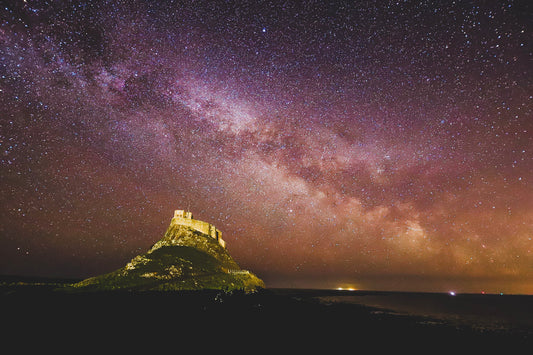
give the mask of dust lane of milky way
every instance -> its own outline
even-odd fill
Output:
[[[81,277],[111,271],[161,238],[174,209],[188,209],[223,231],[229,250],[242,267],[255,271],[269,286],[334,287],[345,283],[360,288],[440,291],[452,288],[465,291],[533,293],[533,150],[531,5],[512,0],[482,3],[386,2],[353,4],[349,2],[259,2],[87,1],[27,1],[9,1],[1,7],[0,124],[1,139],[0,272],[6,274]]]

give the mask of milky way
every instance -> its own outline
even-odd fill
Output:
[[[196,218],[210,222],[222,230],[230,253],[245,268],[255,271],[269,286],[332,287],[345,286],[372,289],[533,293],[533,124],[532,7],[516,1],[472,2],[335,2],[328,5],[321,1],[289,2],[119,1],[9,1],[0,10],[0,137],[1,141],[0,272],[6,274],[83,277],[113,270],[161,238],[175,209],[191,209]]]

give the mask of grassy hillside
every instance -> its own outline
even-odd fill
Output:
[[[251,273],[240,269],[238,265],[218,242],[209,236],[186,227],[171,224],[164,237],[159,241],[145,254],[136,256],[127,265],[113,272],[87,279],[73,285],[72,288],[89,291],[106,290],[159,290],[163,291],[180,290],[217,289],[230,290],[240,289],[250,291],[258,287],[265,287],[263,281]]]

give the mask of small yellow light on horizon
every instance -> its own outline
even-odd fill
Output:
[[[336,290],[343,291],[356,291],[357,289],[353,287],[337,287]]]

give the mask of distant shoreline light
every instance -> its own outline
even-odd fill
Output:
[[[336,290],[343,291],[356,291],[356,289],[354,288],[349,287],[351,288],[349,288],[337,287]]]

